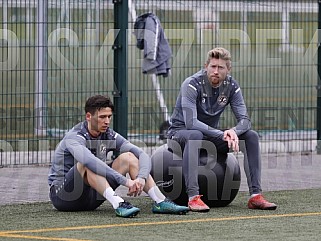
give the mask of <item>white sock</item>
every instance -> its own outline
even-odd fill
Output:
[[[260,194],[253,194],[249,197],[251,198],[256,196]]]
[[[165,200],[166,197],[163,195],[157,186],[154,186],[148,190],[148,194],[151,198],[153,200],[157,203],[159,203]]]
[[[111,203],[114,209],[118,208],[119,207],[119,203],[124,202],[124,200],[122,198],[115,194],[114,190],[110,187],[109,187],[104,191],[103,195],[106,199],[107,200]]]

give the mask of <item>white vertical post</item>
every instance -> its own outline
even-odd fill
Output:
[[[100,26],[101,22],[100,15],[100,1],[96,0],[96,42],[97,46],[99,44],[100,36]]]
[[[86,17],[86,28],[88,29],[92,29],[93,21],[92,12],[92,8],[91,3],[88,3],[89,6],[87,6]]]
[[[128,3],[129,12],[131,16],[133,22],[135,22],[135,21],[137,17],[137,15],[135,7],[133,4],[132,0],[129,0]]]
[[[243,21],[242,24],[242,31],[246,34],[241,35],[243,36],[243,43],[246,43],[247,39],[246,36],[248,35],[247,30],[247,10],[245,6],[245,3],[242,3],[241,17],[241,21]],[[246,47],[248,47],[247,44]]]
[[[169,120],[169,116],[167,107],[161,90],[160,87],[160,85],[157,77],[156,74],[152,74],[152,80],[153,86],[156,92],[157,98],[159,102],[160,107],[163,114],[164,120],[165,121]]]
[[[7,36],[8,31],[5,31],[8,30],[8,3],[9,2],[5,1],[3,3],[3,29],[5,30],[4,32],[4,39],[8,39],[8,34]]]
[[[26,5],[26,40],[27,44],[30,44],[31,36],[31,29],[32,23],[31,25],[32,19],[31,14],[31,10],[30,6]]]
[[[36,117],[35,124],[35,132],[34,132],[36,136],[46,136],[46,106],[45,95],[44,91],[46,91],[47,85],[47,12],[48,2],[46,1],[38,0],[37,5],[37,28],[36,51],[36,69],[35,92],[35,119]]]
[[[289,15],[288,6],[285,4],[284,3],[282,14],[282,47],[281,45],[282,51],[288,52],[286,51],[290,51],[290,43],[289,38],[290,34],[289,21]]]

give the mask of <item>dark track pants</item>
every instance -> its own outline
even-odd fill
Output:
[[[217,155],[217,161],[222,161],[226,160],[228,151],[230,151],[228,147],[227,142],[220,139],[212,139],[203,135],[203,133],[197,130],[177,130],[168,141],[168,147],[171,149],[176,149],[177,153],[177,143],[180,145],[183,162],[183,173],[188,196],[190,197],[199,194],[198,176],[199,156],[199,148],[206,149],[212,155]],[[259,138],[257,132],[250,130],[239,136],[240,144],[240,150],[244,155],[244,169],[247,179],[250,194],[261,193],[261,160],[259,144]]]

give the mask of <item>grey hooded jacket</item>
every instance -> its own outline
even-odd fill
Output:
[[[144,58],[142,64],[142,72],[146,74],[151,74],[162,75],[165,77],[167,77],[170,71],[171,65],[170,61],[172,56],[172,52],[168,42],[165,36],[165,34],[160,22],[157,16],[152,13],[146,14],[145,25],[143,30],[136,31],[136,35],[137,39],[144,39]]]

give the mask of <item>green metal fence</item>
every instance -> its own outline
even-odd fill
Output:
[[[84,118],[83,103],[92,94],[106,94],[113,97],[117,107],[114,120],[115,129],[129,138],[138,140],[152,149],[163,142],[159,137],[162,124],[166,123],[173,109],[180,85],[185,78],[202,68],[207,51],[216,46],[223,46],[231,51],[233,59],[232,75],[240,82],[253,124],[253,128],[259,131],[262,142],[305,142],[287,151],[314,151],[316,147],[317,131],[318,64],[317,60],[318,42],[318,1],[199,1],[139,0],[135,1],[79,0],[52,0],[48,1],[0,0],[0,147],[1,151],[0,166],[49,163],[52,151],[65,132]],[[173,53],[171,60],[171,76],[165,77],[143,74],[141,66],[144,54],[136,46],[136,39],[132,32],[135,18],[145,12],[153,12],[160,20]],[[234,120],[230,112],[226,112],[221,121],[221,127],[233,125]],[[125,31],[122,26],[128,26],[127,33],[119,35],[119,31]]]

